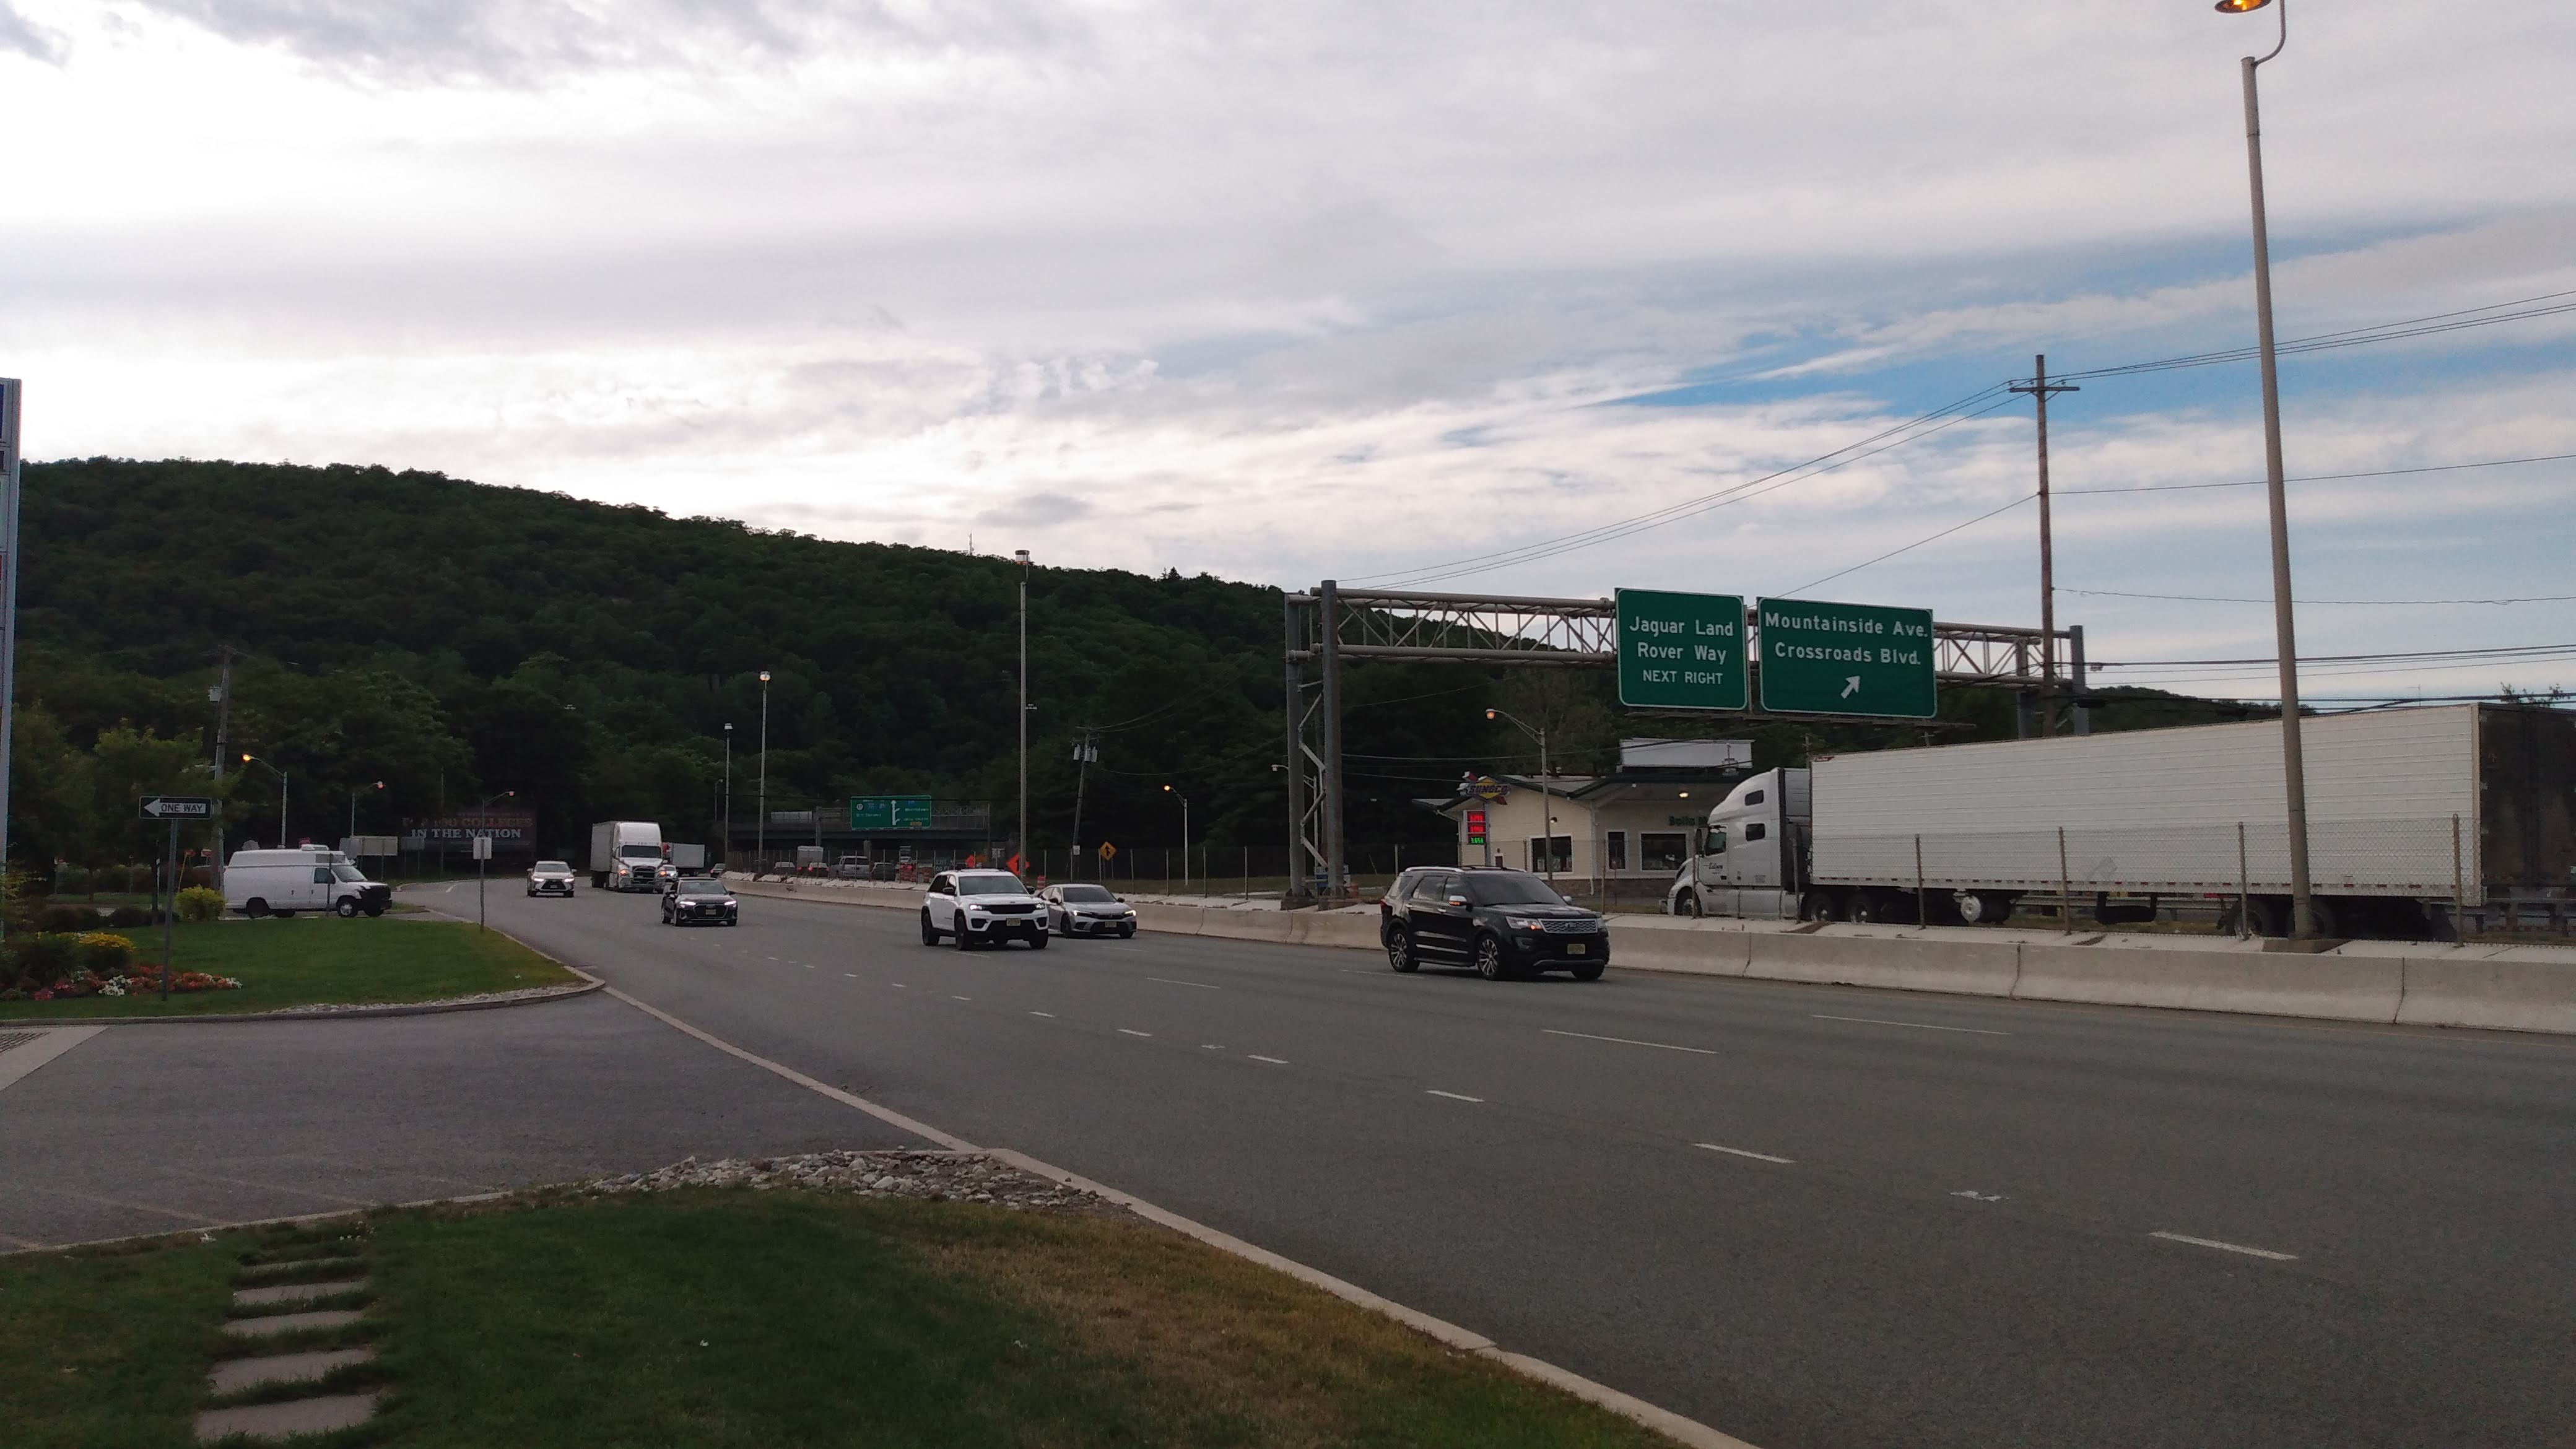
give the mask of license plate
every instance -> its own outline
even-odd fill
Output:
[[[1567,943],[1565,950],[1567,955],[1583,955],[1588,954],[1588,943],[1580,942]]]

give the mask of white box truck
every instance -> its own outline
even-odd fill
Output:
[[[2257,722],[1819,757],[1806,769],[1770,770],[1742,782],[1710,814],[1700,847],[1672,885],[1667,907],[1677,913],[1791,919],[1987,923],[2004,920],[2024,893],[2092,897],[2097,920],[2148,919],[2162,897],[2213,897],[2265,935],[2287,933],[2289,875],[2280,725]],[[2303,721],[2312,888],[2322,935],[2448,938],[2462,922],[2535,907],[2563,910],[2576,890],[2576,714],[2529,706],[2461,705],[2324,716]]]
[[[291,916],[300,911],[330,910],[345,918],[359,915],[382,916],[390,906],[390,887],[368,879],[344,854],[321,846],[286,849],[245,849],[236,852],[226,863],[223,884],[227,909],[250,917]]]
[[[666,869],[667,853],[658,824],[652,822],[608,821],[593,824],[588,867],[594,889],[621,891],[659,891]]]

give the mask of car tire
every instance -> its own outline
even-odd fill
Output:
[[[1401,925],[1390,927],[1385,942],[1390,968],[1398,973],[1412,973],[1418,971],[1419,965],[1408,930]]]
[[[922,944],[926,946],[936,946],[940,943],[941,935],[932,923],[931,915],[926,907],[920,913],[919,923]]]
[[[1032,949],[1041,950],[1045,949],[1049,943],[1048,933],[1042,930],[1033,936],[1029,943]]]
[[[343,919],[351,919],[357,916],[360,908],[358,903],[354,900],[345,898],[333,904],[334,913]]]
[[[371,904],[365,908],[365,913],[370,919],[382,917],[390,907],[385,904]]]
[[[1571,974],[1577,982],[1590,982],[1600,980],[1606,969],[1606,962],[1588,962],[1572,968]]]
[[[1486,932],[1478,937],[1475,948],[1474,963],[1477,974],[1489,981],[1498,981],[1506,979],[1513,974],[1505,959],[1501,938]]]
[[[961,917],[953,933],[955,949],[961,952],[973,950],[974,945],[960,913]]]
[[[245,903],[243,910],[246,917],[253,919],[264,918],[271,914],[271,909],[264,898],[252,898]]]
[[[1694,919],[1701,918],[1704,913],[1696,892],[1686,892],[1677,898],[1677,907],[1674,913],[1678,916]]]
[[[1133,924],[1121,925],[1119,932],[1121,939],[1132,939],[1136,933],[1136,928]]]

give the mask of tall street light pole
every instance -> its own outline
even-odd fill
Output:
[[[759,776],[756,824],[756,855],[753,871],[755,876],[767,869],[765,832],[768,815],[766,804],[766,755],[771,672],[764,670],[758,676],[761,687],[761,715],[759,753]]]
[[[2291,932],[2303,940],[2316,934],[2312,903],[2308,828],[2284,476],[2284,468],[2256,71],[2286,48],[2286,0],[2217,0],[2218,12],[2238,15],[2278,3],[2280,30],[2275,47],[2260,58],[2247,56],[2240,61],[2251,198],[2252,240],[2266,456],[2266,478],[2283,735],[2283,757],[2291,896]]]
[[[1014,555],[1019,567],[1019,611],[1018,634],[1019,664],[1019,695],[1017,716],[1019,771],[1016,866],[1018,872],[1025,875],[1028,869],[1030,841],[1028,807],[1029,782],[1028,733],[1028,670],[1027,623],[1028,579],[1031,557],[1028,550],[1020,549]]]
[[[730,757],[734,725],[728,721],[724,726],[724,768],[721,801],[722,827],[720,833],[719,850],[729,869],[731,844]]]
[[[1183,895],[1188,894],[1188,887],[1191,879],[1190,846],[1191,834],[1189,817],[1190,805],[1189,798],[1169,784],[1164,784],[1163,790],[1174,795],[1180,804],[1182,813]]]
[[[1537,741],[1540,751],[1540,780],[1542,792],[1542,842],[1541,853],[1544,858],[1543,872],[1552,883],[1553,876],[1554,842],[1554,823],[1546,735],[1544,728],[1534,728],[1505,711],[1489,708],[1485,713],[1489,721],[1499,719],[1509,722]]]

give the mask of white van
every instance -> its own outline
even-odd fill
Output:
[[[340,852],[316,846],[297,849],[248,849],[237,851],[227,864],[223,878],[227,909],[254,918],[270,915],[291,916],[297,912],[330,910],[345,918],[359,915],[382,916],[390,905],[390,887],[370,881]]]

